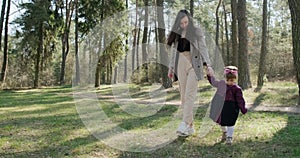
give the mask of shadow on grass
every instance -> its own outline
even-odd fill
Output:
[[[256,109],[254,108],[262,104],[270,106],[293,106],[297,105],[297,99],[298,95],[297,93],[297,89],[283,88],[268,88],[268,91],[260,92],[258,96],[256,97],[254,101],[253,106],[251,109]]]
[[[70,155],[76,156],[76,151],[73,150],[81,146],[86,146],[92,143],[99,141],[94,137],[91,135],[89,135],[85,137],[78,137],[74,139],[66,141],[60,144],[48,144],[50,145],[37,150],[28,151],[12,152],[8,152],[1,154],[1,157],[12,157],[25,158],[37,157],[35,158],[42,157],[63,157],[72,156]]]
[[[172,115],[177,111],[178,107],[171,105],[164,105],[158,112],[153,115],[146,117],[131,117],[126,119],[122,119],[121,124],[120,122],[119,127],[129,130],[140,128],[142,127],[147,128],[154,128],[161,125],[165,123],[165,119],[172,118]],[[103,106],[103,109],[107,116],[112,119],[113,122],[117,115],[117,117],[121,118],[125,116],[129,116],[131,115],[123,111],[120,112],[118,109],[120,108],[119,105],[115,104],[112,104],[108,106]],[[157,121],[160,120],[162,121]]]
[[[73,139],[64,141],[67,137],[71,138],[70,134],[77,130],[80,130],[84,128],[84,126],[75,110],[72,114],[65,114],[49,116],[42,116],[51,113],[51,111],[64,110],[65,106],[58,106],[54,107],[50,107],[51,109],[43,110],[39,112],[39,116],[33,117],[22,117],[23,115],[26,116],[26,114],[19,114],[14,116],[21,116],[16,118],[7,120],[1,121],[0,128],[8,130],[1,134],[0,140],[6,138],[13,139],[12,143],[16,142],[16,143],[28,146],[37,146],[39,143],[40,149],[28,149],[30,150],[18,149],[17,151],[12,148],[7,150],[3,149],[2,152],[0,149],[0,157],[61,157],[65,156],[70,155],[72,151],[80,146],[85,146],[98,140],[91,135],[86,136],[82,137],[75,135]],[[32,135],[30,130],[37,131],[41,131],[43,134]],[[28,131],[29,136],[23,131]],[[8,129],[8,126],[13,127]]]
[[[259,106],[264,100],[267,95],[266,93],[260,93],[255,99],[252,107],[248,109],[251,110],[252,110]]]
[[[189,157],[195,158],[198,157],[213,158],[217,157],[222,158],[234,157],[241,158],[254,158],[277,157],[300,157],[299,141],[300,143],[300,127],[299,125],[300,119],[299,115],[289,114],[287,121],[287,125],[283,128],[276,132],[272,138],[268,139],[260,138],[255,136],[251,136],[251,138],[239,141],[234,142],[231,146],[226,145],[223,143],[217,142],[211,145],[207,145],[200,142],[205,140],[207,138],[200,138],[196,137],[188,138],[184,139],[183,141],[177,140],[162,148],[154,151],[141,153],[126,152],[122,152],[119,158],[124,158],[141,157],[145,158],[160,157],[170,157],[174,158]],[[278,115],[282,115],[282,113],[275,113]]]
[[[52,112],[68,110],[73,106],[51,105],[45,109],[33,111],[25,111],[18,113],[11,119],[2,118],[0,124],[0,130],[4,131],[1,135],[0,140],[4,138],[8,138],[17,143],[22,144],[19,146],[26,146],[25,150],[21,148],[16,149],[12,148],[5,149],[3,145],[0,151],[0,157],[77,157],[84,154],[88,157],[93,156],[88,153],[94,151],[101,153],[108,150],[110,154],[107,157],[111,156],[123,158],[128,157],[152,157],[171,157],[175,158],[186,157],[203,157],[207,158],[224,157],[260,158],[269,157],[300,157],[300,151],[299,147],[300,137],[300,116],[295,114],[287,114],[287,125],[279,130],[269,139],[263,139],[252,136],[248,139],[237,141],[231,146],[227,146],[221,143],[209,144],[202,143],[206,138],[199,138],[194,136],[186,138],[180,138],[160,149],[151,152],[137,153],[117,151],[108,147],[91,146],[91,144],[100,141],[90,134],[84,134],[72,135],[72,133],[85,128],[76,111],[70,113],[48,116]],[[144,127],[150,127],[161,126],[156,123],[151,122],[165,117],[169,117],[178,109],[174,106],[165,106],[155,115],[143,118],[134,117],[122,120],[120,126],[127,129],[134,129]],[[47,132],[37,136],[28,135],[24,135],[18,132],[24,129],[29,130],[41,129]],[[195,119],[198,120],[204,116],[208,105],[197,108],[197,113]],[[113,118],[114,109],[120,108],[116,105],[108,104],[106,111]],[[32,145],[33,140],[39,142],[41,148],[26,150],[27,146]],[[274,115],[282,116],[284,113],[266,112],[258,112],[264,114],[270,113]],[[251,119],[246,122],[254,125],[260,122],[253,122],[254,118],[248,117]],[[40,116],[30,117],[21,117],[32,114],[40,114]],[[12,131],[5,131],[8,125],[13,126]],[[261,96],[261,99],[258,98],[258,106],[265,96]],[[14,106],[19,107],[23,103],[16,102]],[[38,97],[33,97],[33,101],[41,99]],[[48,97],[56,97],[53,94],[49,94]],[[116,113],[125,115],[127,113]],[[273,125],[272,121],[268,124]],[[43,102],[40,104],[49,104]],[[83,150],[87,149],[87,151],[79,151]],[[70,139],[70,134],[73,138]],[[31,95],[24,95],[28,97]]]
[[[34,91],[25,92],[13,91],[4,91],[0,92],[0,99],[1,105],[0,103],[0,108],[7,107],[18,107],[31,106],[35,104],[43,104],[47,105],[49,104],[53,104],[70,101],[73,101],[73,96],[60,96],[57,94],[63,94],[72,91],[69,89],[66,90],[62,88],[57,88],[57,90],[51,90],[43,89],[43,91],[38,91],[40,90]]]
[[[201,86],[198,90],[198,92],[205,92],[210,91],[214,88],[212,87],[214,86],[208,85],[204,86]]]

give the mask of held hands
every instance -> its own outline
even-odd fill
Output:
[[[214,70],[209,66],[207,67],[206,68],[206,72],[208,76],[213,76],[214,74]]]
[[[173,69],[171,68],[169,68],[168,75],[169,78],[172,79],[174,75]]]

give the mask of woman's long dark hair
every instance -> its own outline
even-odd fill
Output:
[[[186,15],[188,18],[188,23],[186,35],[186,40],[187,38],[190,42],[191,41],[195,39],[195,27],[192,19],[189,12],[186,10],[180,10],[177,15],[174,23],[172,28],[167,40],[167,44],[170,46],[176,41],[174,40],[178,40],[178,37],[179,39],[183,30],[180,26],[181,19],[185,17]]]

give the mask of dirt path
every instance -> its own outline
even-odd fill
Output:
[[[249,104],[246,106],[250,109],[248,110],[259,111],[269,111],[273,112],[277,111],[279,112],[294,113],[300,114],[300,107],[292,106],[294,107],[276,106],[270,106],[264,105],[254,106],[253,104]]]

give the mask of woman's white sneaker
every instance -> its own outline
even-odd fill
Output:
[[[185,123],[186,122],[181,122],[177,130],[177,134],[180,136],[187,136],[191,135],[195,133],[195,130],[193,126],[190,126]]]

